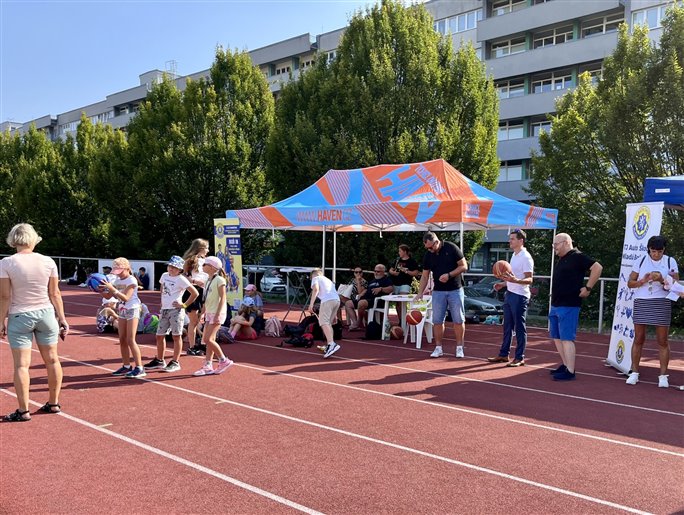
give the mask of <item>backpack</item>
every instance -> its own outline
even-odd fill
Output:
[[[378,323],[373,320],[368,323],[367,325],[364,340],[380,340],[382,336],[382,328],[379,323]]]
[[[220,326],[218,330],[216,337],[216,342],[219,344],[231,344],[235,343],[235,339],[231,334],[229,328],[224,326]]]
[[[318,324],[316,315],[309,315],[303,319],[296,325],[285,325],[283,331],[286,336],[300,336],[307,332],[313,333],[315,329],[315,325]],[[312,324],[315,324],[312,329]]]
[[[295,347],[304,348],[308,348],[312,347],[314,343],[314,339],[312,333],[305,333],[298,336],[292,336],[288,339],[283,341],[276,346],[282,347],[286,344]]]
[[[280,320],[276,316],[272,316],[266,321],[265,326],[265,335],[272,337],[280,337],[282,328]]]

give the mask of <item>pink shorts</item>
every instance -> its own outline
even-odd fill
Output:
[[[205,313],[205,323],[214,325],[219,325],[226,321],[227,313],[226,311],[218,313]]]

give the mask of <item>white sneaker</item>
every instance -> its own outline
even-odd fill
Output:
[[[455,357],[458,358],[464,358],[464,350],[463,346],[457,346],[456,349]]]
[[[442,357],[443,355],[443,351],[441,346],[437,346],[431,354],[430,356],[431,358],[435,358]]]
[[[334,342],[330,342],[332,343],[328,344],[327,348],[323,357],[327,358],[331,356],[341,348],[341,346]]]
[[[658,380],[659,378],[658,387],[663,388],[668,388],[669,386],[668,375],[659,375]]]
[[[626,380],[626,384],[632,385],[636,385],[638,383],[639,379],[639,373],[635,372],[631,372],[628,376],[628,379]]]

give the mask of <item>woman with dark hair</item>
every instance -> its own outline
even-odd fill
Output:
[[[666,389],[669,385],[667,371],[670,355],[668,339],[669,328],[671,321],[671,308],[672,302],[666,298],[668,291],[664,289],[665,279],[668,275],[675,281],[679,281],[679,273],[676,261],[664,253],[667,243],[666,239],[661,236],[652,236],[647,243],[647,255],[635,261],[627,283],[628,288],[635,289],[633,313],[634,331],[634,338],[631,355],[632,363],[630,372],[626,383],[632,385],[638,384],[639,378],[639,366],[643,347],[645,340],[647,326],[654,326],[659,350],[660,370],[658,386]]]
[[[60,413],[59,397],[63,375],[57,349],[58,335],[65,337],[69,329],[58,284],[59,280],[57,267],[53,259],[33,251],[41,239],[30,224],[18,224],[11,229],[6,241],[9,246],[16,249],[15,254],[0,261],[0,336],[8,338],[14,363],[14,383],[19,409],[3,418],[8,422],[24,422],[32,420],[29,410],[30,365],[34,338],[46,367],[48,378],[48,402],[38,410],[45,413]]]

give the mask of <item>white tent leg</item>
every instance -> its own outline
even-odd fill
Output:
[[[551,256],[550,282],[549,291],[549,312],[551,308],[552,288],[553,284],[552,280],[553,280],[554,265],[555,253],[554,248],[552,245]],[[554,229],[553,232],[553,237],[552,241],[554,241],[556,236],[556,229]]]
[[[333,230],[333,260],[332,279],[333,283],[336,283],[336,236],[337,232]]]
[[[322,237],[322,262],[321,269],[325,274],[325,267],[326,255],[325,257],[326,251],[326,226],[323,226]]]
[[[464,231],[463,224],[461,221],[460,226],[460,246],[462,252],[464,249]]]

